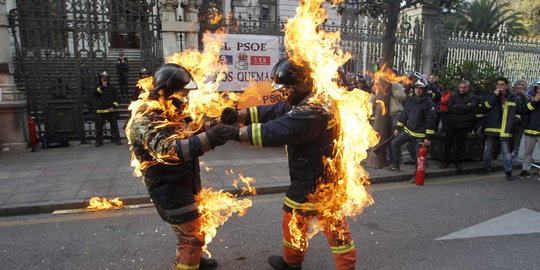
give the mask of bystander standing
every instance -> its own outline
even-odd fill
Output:
[[[507,78],[501,77],[496,80],[496,90],[486,98],[484,105],[489,111],[486,117],[484,128],[485,141],[484,164],[484,168],[477,174],[486,175],[491,172],[491,165],[493,157],[494,146],[497,139],[499,140],[502,154],[504,171],[506,176],[506,180],[513,181],[512,172],[512,156],[510,148],[510,142],[512,138],[511,132],[517,111],[518,100],[516,96],[510,89],[510,84]]]
[[[109,74],[104,70],[99,76],[99,82],[94,91],[94,95],[96,99],[96,116],[95,124],[96,136],[95,147],[100,147],[103,142],[103,128],[106,119],[109,122],[111,131],[111,141],[115,142],[118,145],[122,145],[117,122],[117,112],[118,102],[116,90],[109,82]]]
[[[519,176],[521,178],[527,178],[531,175],[530,171],[532,162],[532,155],[534,151],[536,144],[540,142],[540,80],[533,83],[533,93],[534,95],[526,105],[527,111],[526,115],[527,117],[527,121],[524,126],[524,151],[522,167],[522,171]]]
[[[447,168],[450,164],[453,145],[456,145],[454,155],[455,167],[458,171],[462,171],[461,160],[461,156],[464,151],[465,141],[467,137],[467,134],[471,129],[474,123],[477,104],[476,98],[470,91],[470,85],[469,81],[464,80],[459,83],[458,89],[458,93],[451,95],[447,103],[448,109],[448,118],[445,139],[446,137],[444,152],[444,161],[440,168]]]

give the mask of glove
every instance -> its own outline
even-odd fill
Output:
[[[236,139],[240,136],[238,134],[239,132],[239,128],[228,125],[220,124],[206,131],[206,135],[212,146],[213,147],[220,146],[224,144],[228,141],[232,139]]]
[[[220,117],[221,122],[227,125],[232,125],[238,121],[238,110],[228,107],[223,110]]]

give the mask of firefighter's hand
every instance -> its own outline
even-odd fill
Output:
[[[502,89],[496,89],[494,92],[495,95],[498,96],[499,96],[502,91]]]
[[[424,145],[429,146],[430,144],[430,140],[426,139],[424,139],[424,143],[423,141]]]
[[[212,146],[213,147],[220,146],[224,144],[228,141],[237,137],[238,137],[238,128],[229,125],[219,124],[214,127],[206,131],[206,135]]]
[[[400,131],[398,130],[394,130],[394,134],[393,132],[394,136],[398,136],[400,133]]]
[[[204,130],[208,130],[217,125],[221,123],[219,120],[220,119],[213,119],[204,123]]]
[[[110,107],[109,110],[110,111],[112,112],[116,110],[115,109],[114,107]]]
[[[228,107],[223,110],[220,117],[221,122],[228,125],[232,125],[238,121],[238,110]]]

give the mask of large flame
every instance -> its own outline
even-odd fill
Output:
[[[347,62],[351,57],[350,53],[342,51],[339,45],[340,37],[340,32],[325,32],[323,24],[327,18],[326,10],[323,8],[324,0],[303,0],[297,8],[295,17],[289,20],[285,27],[285,44],[289,57],[296,63],[309,66],[314,83],[315,95],[307,102],[324,106],[333,115],[339,130],[339,134],[335,142],[334,156],[324,160],[330,179],[326,184],[320,184],[318,188],[309,198],[316,206],[322,217],[321,224],[313,223],[308,235],[312,236],[324,226],[332,226],[344,216],[357,216],[366,207],[374,202],[371,196],[364,187],[369,184],[367,172],[360,166],[360,162],[367,157],[367,149],[378,142],[378,136],[368,121],[372,112],[368,94],[362,90],[347,91],[336,83],[337,73],[338,68]],[[302,242],[301,234],[296,229],[296,222],[293,218],[289,226],[299,248],[305,248],[306,244]]]
[[[233,107],[240,96],[234,93],[219,93],[217,90],[219,82],[227,70],[227,65],[219,61],[220,51],[226,34],[223,30],[216,33],[204,35],[204,51],[189,50],[167,57],[165,62],[179,64],[188,70],[192,75],[199,89],[188,92],[187,106],[180,108],[173,106],[171,99],[150,99],[150,92],[153,87],[152,77],[139,80],[137,86],[145,90],[139,96],[138,100],[130,104],[129,109],[132,115],[125,130],[131,130],[132,124],[139,120],[139,116],[151,111],[160,111],[165,120],[155,124],[159,127],[169,127],[178,132],[164,140],[171,140],[184,139],[199,131],[209,119],[219,116],[222,110],[227,107]],[[201,230],[205,235],[205,242],[204,251],[208,253],[207,246],[217,234],[217,227],[223,224],[236,212],[240,217],[252,204],[250,199],[237,200],[235,195],[226,192],[203,188],[197,196],[199,204],[198,210],[201,216],[202,226]],[[176,164],[180,163],[175,153],[160,153],[151,161],[140,163],[132,153],[131,165],[135,167],[134,174],[140,177],[144,169],[159,162],[166,164]],[[255,192],[248,184],[248,191]],[[182,121],[188,117],[190,121]],[[212,169],[206,165],[205,169]]]
[[[227,192],[219,191],[215,191],[210,188],[203,188],[197,196],[197,200],[199,204],[198,210],[201,215],[202,228],[201,229],[205,236],[205,244],[202,250],[211,256],[206,246],[210,243],[217,233],[217,227],[223,225],[235,212],[239,216],[243,216],[248,208],[252,206],[252,201],[249,199],[241,199],[243,200],[236,199],[236,196]]]
[[[104,210],[119,209],[123,207],[123,203],[119,198],[115,198],[111,200],[109,200],[105,198],[96,197],[92,197],[89,202],[89,204],[86,208],[86,209],[93,210]]]

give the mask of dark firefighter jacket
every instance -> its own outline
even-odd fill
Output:
[[[516,110],[516,114],[514,126],[521,126],[526,123],[525,122],[525,115],[527,112],[527,108],[526,108],[528,101],[528,97],[524,94],[516,94],[517,99]]]
[[[242,128],[240,132],[240,140],[251,145],[261,147],[286,145],[291,183],[286,195],[284,206],[284,211],[291,211],[295,209],[307,211],[316,210],[308,200],[307,195],[315,191],[318,181],[324,180],[324,172],[323,157],[331,157],[333,149],[333,141],[336,137],[337,128],[331,115],[321,107],[302,103],[292,108],[283,101],[277,104],[254,107],[247,109],[246,127]]]
[[[508,92],[508,96],[504,99],[501,93],[501,97],[491,94],[485,99],[484,106],[489,109],[484,126],[484,134],[487,136],[492,136],[504,138],[512,137],[511,131],[517,116],[517,112],[519,104],[517,97],[514,93]]]
[[[130,128],[126,132],[131,144],[131,149],[136,159],[141,163],[149,164],[149,166],[143,167],[142,172],[148,192],[162,219],[170,224],[178,224],[198,218],[197,204],[195,196],[200,190],[200,170],[198,158],[209,148],[209,142],[204,133],[179,139],[180,129],[186,126],[184,121],[171,123],[167,121],[158,110],[145,112],[147,108],[144,104],[138,110],[132,120]],[[169,126],[159,127],[168,122]]]
[[[398,129],[402,129],[410,135],[416,138],[429,138],[435,133],[435,120],[436,114],[434,102],[427,96],[425,95],[421,97],[415,96],[410,97],[405,103],[404,110],[401,114],[397,123]]]
[[[472,93],[468,92],[466,94],[454,93],[450,98],[447,104],[449,112],[449,117],[448,122],[449,126],[456,128],[465,129],[471,129],[474,123],[476,117],[475,114],[477,107],[477,98]]]
[[[526,105],[527,111],[527,121],[525,125],[523,133],[526,134],[535,136],[539,136],[540,134],[540,103],[535,101],[531,99]]]
[[[107,113],[114,112],[108,109],[112,108],[116,109],[118,106],[117,95],[114,86],[110,85],[106,87],[101,84],[95,87],[94,95],[96,98],[96,113]]]

